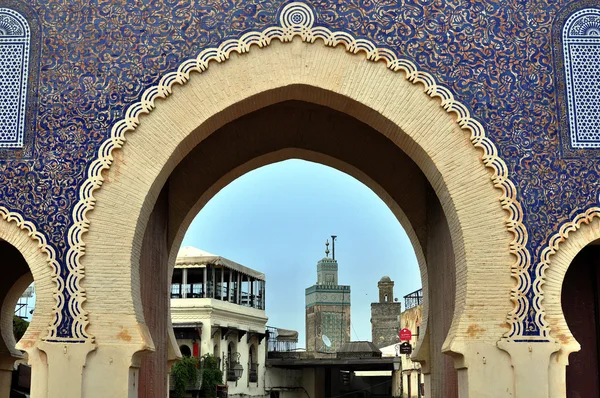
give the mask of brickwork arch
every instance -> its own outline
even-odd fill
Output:
[[[221,176],[207,188],[196,180],[204,181],[208,179],[205,175],[200,176],[197,172],[197,160],[213,163],[214,158],[204,159],[203,155],[219,144],[211,143],[209,149],[196,148],[178,166],[171,175],[168,182],[169,210],[169,232],[168,237],[169,257],[169,280],[171,279],[177,254],[186,232],[195,217],[208,202],[222,189],[246,173],[271,164],[290,159],[300,159],[332,167],[359,180],[375,193],[390,209],[408,235],[419,265],[424,296],[428,298],[428,287],[427,268],[424,248],[427,244],[426,230],[422,227],[426,222],[426,216],[420,203],[412,206],[409,201],[426,201],[426,187],[420,186],[426,181],[416,166],[408,164],[406,158],[399,163],[403,165],[403,175],[397,177],[399,185],[403,185],[406,193],[404,202],[398,203],[392,195],[364,170],[332,156],[305,148],[293,147],[285,147],[280,150],[277,143],[262,154],[246,161],[242,156],[232,162],[236,166]],[[281,126],[281,120],[265,123],[265,118],[257,117],[250,121],[242,120],[234,122],[239,126],[246,126],[245,134],[253,135],[270,130],[280,131],[289,126]],[[424,320],[422,330],[427,331],[428,300],[424,300]],[[280,119],[290,118],[284,111],[286,107],[275,107],[274,112],[285,115]],[[413,224],[419,226],[419,234],[413,229]],[[233,137],[221,138],[219,142],[228,141]],[[429,358],[426,349],[421,359]],[[289,120],[290,125],[297,125],[295,120]],[[414,351],[418,352],[423,339],[419,339],[419,347]],[[229,132],[237,127],[226,126]],[[319,131],[313,134],[318,134],[324,130],[320,127]],[[318,120],[316,111],[312,116]],[[341,129],[350,127],[342,124]],[[287,138],[281,141],[289,142]],[[230,151],[224,148],[225,153]],[[262,119],[263,123],[257,122]]]
[[[8,243],[18,251],[25,261],[31,274],[27,280],[35,281],[36,293],[35,311],[31,322],[26,333],[19,343],[18,348],[24,350],[33,345],[48,335],[48,328],[53,318],[54,309],[56,304],[54,298],[57,289],[51,265],[54,261],[54,257],[42,252],[40,248],[41,243],[32,238],[32,234],[26,226],[15,218],[10,221],[6,220],[12,218],[9,214],[7,218],[0,218],[0,240]],[[27,286],[15,280],[16,285],[6,292],[8,295],[5,300],[16,302],[15,294],[20,296]],[[10,317],[3,315],[2,320],[3,329],[10,321],[10,330],[12,330],[12,319],[13,312]],[[23,285],[23,291],[18,292]]]
[[[95,194],[96,208],[87,215],[90,225],[86,238],[86,254],[81,260],[87,271],[84,285],[89,296],[84,308],[90,313],[89,331],[100,342],[134,344],[140,349],[153,346],[144,325],[139,292],[138,264],[145,225],[160,191],[177,164],[198,144],[223,125],[243,115],[271,104],[289,100],[300,100],[325,106],[348,114],[377,130],[403,150],[416,163],[432,185],[442,205],[451,230],[456,263],[457,285],[455,316],[446,346],[447,350],[460,353],[464,346],[461,341],[474,339],[493,346],[509,330],[505,315],[511,311],[510,292],[514,285],[510,272],[514,260],[510,252],[511,235],[506,228],[506,216],[499,201],[502,193],[495,189],[491,174],[481,161],[481,154],[453,116],[440,107],[439,101],[424,94],[422,86],[412,84],[378,64],[370,62],[361,55],[349,55],[344,49],[305,44],[298,40],[288,44],[272,43],[266,48],[239,56],[232,54],[230,60],[191,79],[184,88],[176,88],[166,101],[158,104],[149,117],[143,117],[133,134],[128,135],[127,144],[113,154],[115,162],[106,174],[103,187]],[[489,297],[486,314],[474,312],[482,296]],[[111,306],[110,301],[118,302],[118,308]]]

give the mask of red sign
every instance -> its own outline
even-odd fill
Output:
[[[412,333],[409,329],[405,328],[402,328],[399,333],[399,337],[401,341],[410,341],[412,338]]]

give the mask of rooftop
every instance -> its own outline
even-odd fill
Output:
[[[209,265],[218,266],[230,269],[259,280],[265,281],[265,275],[258,271],[244,266],[226,258],[213,254],[191,246],[187,246],[180,249],[177,256],[175,268],[203,268]]]

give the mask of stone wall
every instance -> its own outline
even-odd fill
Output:
[[[316,305],[306,309],[306,333],[307,351],[326,352],[333,352],[340,348],[343,343],[351,341],[350,330],[351,319],[350,306],[322,305]],[[339,316],[340,323],[338,329],[337,325],[332,325],[326,320],[329,315]],[[327,335],[332,344],[330,348],[326,347],[322,340],[322,335]]]
[[[397,302],[392,302],[388,303],[372,303],[371,306],[372,342],[379,348],[380,348],[394,344],[398,342],[398,332],[400,323],[401,303]]]

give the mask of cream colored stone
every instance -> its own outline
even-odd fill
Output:
[[[421,87],[410,83],[380,65],[366,61],[363,56],[349,55],[344,51],[295,41],[290,44],[272,43],[269,47],[240,56],[232,56],[230,61],[210,68],[200,76],[193,76],[184,88],[176,87],[169,99],[159,103],[157,109],[143,119],[122,150],[115,152],[115,165],[107,172],[104,187],[96,193],[97,207],[88,214],[91,224],[86,240],[87,252],[82,261],[86,269],[85,287],[87,292],[85,308],[89,313],[89,332],[95,336],[99,348],[104,345],[142,350],[153,345],[149,336],[143,333],[143,314],[139,293],[138,260],[145,226],[159,191],[175,166],[191,149],[222,125],[242,115],[267,105],[291,99],[308,101],[348,113],[378,130],[406,152],[419,166],[435,189],[450,227],[456,262],[456,301],[454,322],[447,338],[447,349],[460,356],[470,341],[478,341],[501,356],[505,354],[494,346],[506,331],[506,314],[512,310],[509,291],[515,286],[509,272],[514,260],[509,251],[511,236],[504,225],[506,217],[498,200],[500,193],[493,186],[490,173],[483,165],[466,132],[462,131],[453,117],[440,108],[438,101],[424,94]],[[85,371],[92,379],[109,377],[117,392],[130,382],[126,376],[115,377],[91,372],[101,355],[91,353]],[[510,374],[508,361],[499,361],[505,375]],[[489,387],[491,381],[482,379],[481,386]]]

